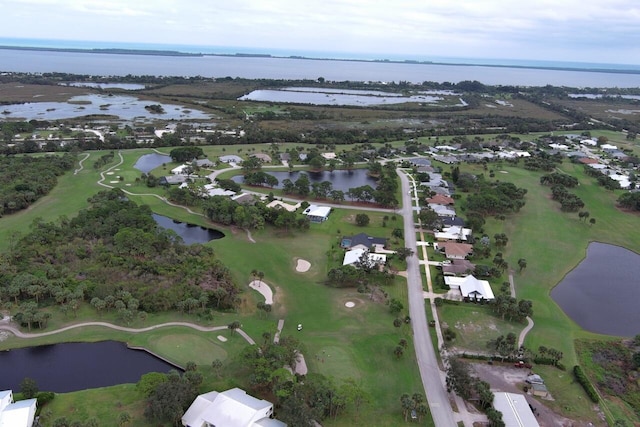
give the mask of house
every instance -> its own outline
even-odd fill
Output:
[[[12,390],[0,391],[0,427],[33,427],[37,405],[37,399],[30,399],[19,401],[14,403]]]
[[[186,427],[210,427],[214,426],[235,427],[286,427],[285,423],[273,418],[273,404],[265,400],[259,399],[249,395],[243,390],[238,388],[234,388],[223,392],[214,391],[197,396],[182,418],[182,425]]]
[[[242,163],[242,159],[240,156],[234,155],[225,155],[219,157],[219,161],[225,163],[233,163],[237,164]]]
[[[435,204],[447,206],[454,205],[455,201],[452,197],[440,194],[435,194],[433,197],[426,199],[428,204]]]
[[[255,153],[250,155],[250,157],[252,157],[256,158],[260,160],[264,163],[271,163],[272,159],[268,154],[262,153]]]
[[[373,252],[377,252],[377,247],[383,248],[386,246],[387,240],[386,238],[376,237],[370,236],[365,233],[360,233],[350,237],[344,236],[341,242],[341,248],[348,249],[352,249],[361,248],[371,250],[373,250]]]
[[[382,265],[386,264],[386,255],[383,254],[371,253],[366,249],[358,248],[346,252],[344,256],[343,262],[343,266],[348,265],[354,266],[361,258],[366,252],[368,261],[372,264],[378,265]]]
[[[311,205],[306,209],[304,210],[303,214],[305,214],[309,219],[312,222],[320,223],[326,221],[331,211],[331,207]]]
[[[502,413],[502,417],[505,427],[540,427],[536,418],[524,395],[504,392],[494,392],[494,396],[493,405],[496,410]]]
[[[279,157],[281,161],[285,161],[287,162],[291,160],[291,158],[290,153],[281,153],[280,152]]]
[[[442,231],[434,233],[435,239],[439,241],[456,241],[454,240],[463,241],[467,241],[468,237],[473,233],[471,229],[458,226],[451,226],[449,227],[444,227]]]
[[[545,384],[543,383],[532,383],[531,386],[532,395],[545,398],[548,397],[549,393],[547,388]]]
[[[294,212],[300,207],[300,203],[299,203],[295,205],[288,204],[282,201],[278,200],[274,200],[265,206],[268,208],[283,209],[288,211],[289,212]]]
[[[253,205],[255,201],[255,197],[253,194],[247,193],[242,193],[231,197],[231,200],[243,205]]]
[[[444,226],[449,226],[447,227],[456,226],[464,227],[465,223],[463,218],[455,216],[456,217],[443,217],[441,221]]]
[[[428,206],[440,217],[455,217],[456,213],[454,209],[447,206],[436,204],[429,203]]]
[[[328,152],[326,153],[322,153],[321,156],[327,160],[333,160],[337,158],[337,156],[335,152]]]
[[[171,172],[174,175],[186,175],[191,168],[189,165],[183,165],[185,164],[178,166],[177,167],[172,169]]]
[[[594,158],[584,157],[578,159],[579,162],[586,165],[589,164],[595,164],[599,163],[599,160]]]
[[[188,177],[185,175],[172,175],[170,176],[164,176],[159,178],[158,183],[160,185],[175,185],[182,184],[186,182],[187,182]]]
[[[411,158],[406,160],[414,166],[416,166],[420,167],[425,166],[426,167],[431,166],[431,161],[426,158],[418,157],[416,158]]]
[[[468,260],[464,259],[453,259],[449,265],[442,265],[442,271],[444,275],[450,275],[454,276],[463,275],[473,274],[476,266]]]
[[[603,144],[600,147],[603,151],[608,152],[618,151],[618,147],[614,145],[610,144]]]
[[[451,259],[464,259],[468,256],[472,255],[473,251],[473,247],[471,244],[452,242],[434,242],[434,249],[441,252],[445,254],[446,258]]]
[[[467,298],[474,301],[481,300],[491,300],[495,299],[494,295],[488,281],[476,279],[472,274],[465,277],[445,276],[444,278],[445,284],[449,286],[450,289],[459,289],[463,298]]]
[[[205,158],[206,159],[196,159],[192,160],[191,165],[196,167],[205,168],[210,168],[215,166],[215,163],[210,160]]]
[[[433,158],[438,161],[447,164],[453,164],[458,163],[458,161],[457,157],[453,156],[434,155]]]

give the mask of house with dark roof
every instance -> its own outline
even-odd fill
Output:
[[[376,247],[384,248],[387,243],[387,238],[376,237],[370,236],[365,233],[360,233],[350,237],[344,236],[341,242],[341,248],[345,249],[349,249],[362,248],[372,250],[375,252]]]
[[[442,271],[444,275],[450,275],[454,276],[474,274],[476,265],[465,259],[453,259],[449,265],[442,265]]]

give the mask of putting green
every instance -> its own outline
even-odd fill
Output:
[[[224,360],[227,358],[227,352],[213,336],[209,339],[195,334],[183,333],[185,334],[172,334],[163,336],[149,344],[149,349],[159,355],[184,366],[187,362],[192,361],[199,365],[210,365],[212,361],[217,359]]]

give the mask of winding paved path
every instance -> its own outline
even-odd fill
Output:
[[[225,326],[206,327],[187,322],[169,322],[155,325],[143,328],[132,328],[116,325],[106,322],[85,322],[71,325],[58,329],[46,332],[38,333],[25,333],[21,331],[16,327],[8,323],[5,317],[0,324],[0,330],[7,331],[22,339],[29,339],[53,335],[77,328],[97,326],[98,327],[104,327],[116,330],[133,333],[139,333],[146,332],[166,327],[177,326],[189,328],[204,332],[220,331],[229,328]],[[241,329],[236,330],[249,344],[254,345],[255,341],[250,337]]]
[[[74,175],[78,174],[78,173],[84,169],[83,164],[84,161],[90,157],[90,153],[84,153],[85,157],[79,160],[78,165],[80,167],[74,170]]]
[[[520,332],[518,342],[518,348],[522,347],[526,338],[526,336],[530,330],[534,327],[534,323],[532,319],[528,315],[526,318],[528,325]],[[511,269],[509,272],[510,293],[512,298],[516,298],[515,284],[514,283],[513,272]]]

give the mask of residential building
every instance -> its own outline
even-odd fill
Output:
[[[234,155],[225,155],[219,157],[219,161],[225,163],[235,163],[237,164],[242,163],[242,159],[240,156]]]
[[[19,401],[14,403],[12,390],[0,391],[0,427],[32,427],[34,423],[37,406],[37,399],[30,399]]]
[[[354,266],[362,257],[366,252],[369,263],[380,266],[386,264],[386,255],[382,254],[372,253],[365,249],[359,248],[345,252],[343,262],[343,266],[348,265]]]
[[[462,297],[465,298],[476,301],[485,300],[491,300],[495,299],[494,295],[488,281],[476,279],[472,274],[464,277],[444,276],[445,284],[451,289],[459,289]]]
[[[442,265],[442,271],[444,275],[449,275],[453,276],[466,275],[473,274],[476,266],[468,260],[464,259],[453,259],[449,265]]]
[[[359,248],[371,250],[375,253],[377,248],[384,248],[387,243],[387,238],[369,236],[368,234],[364,233],[360,233],[353,236],[344,236],[341,242],[341,247],[345,249],[354,249]]]
[[[468,256],[472,255],[473,251],[473,247],[471,244],[452,242],[434,242],[434,249],[441,252],[445,254],[446,258],[451,259],[464,259]]]
[[[451,226],[449,227],[445,227],[439,232],[435,232],[434,235],[435,239],[439,241],[467,241],[468,237],[473,233],[471,229],[458,226]]]
[[[223,392],[214,391],[197,396],[182,418],[182,425],[186,427],[286,427],[285,423],[273,418],[273,404],[265,400],[259,399],[247,394],[243,389],[234,388]]]
[[[264,163],[271,163],[272,159],[268,154],[262,153],[254,153],[256,154],[251,154],[250,157],[252,157],[256,158],[260,160]]]
[[[539,424],[524,395],[504,392],[494,392],[494,399],[493,404],[494,408],[502,413],[502,417],[505,427],[540,427]]]
[[[310,205],[303,213],[308,217],[311,222],[321,223],[327,220],[329,215],[331,211],[331,207],[324,206]]]

